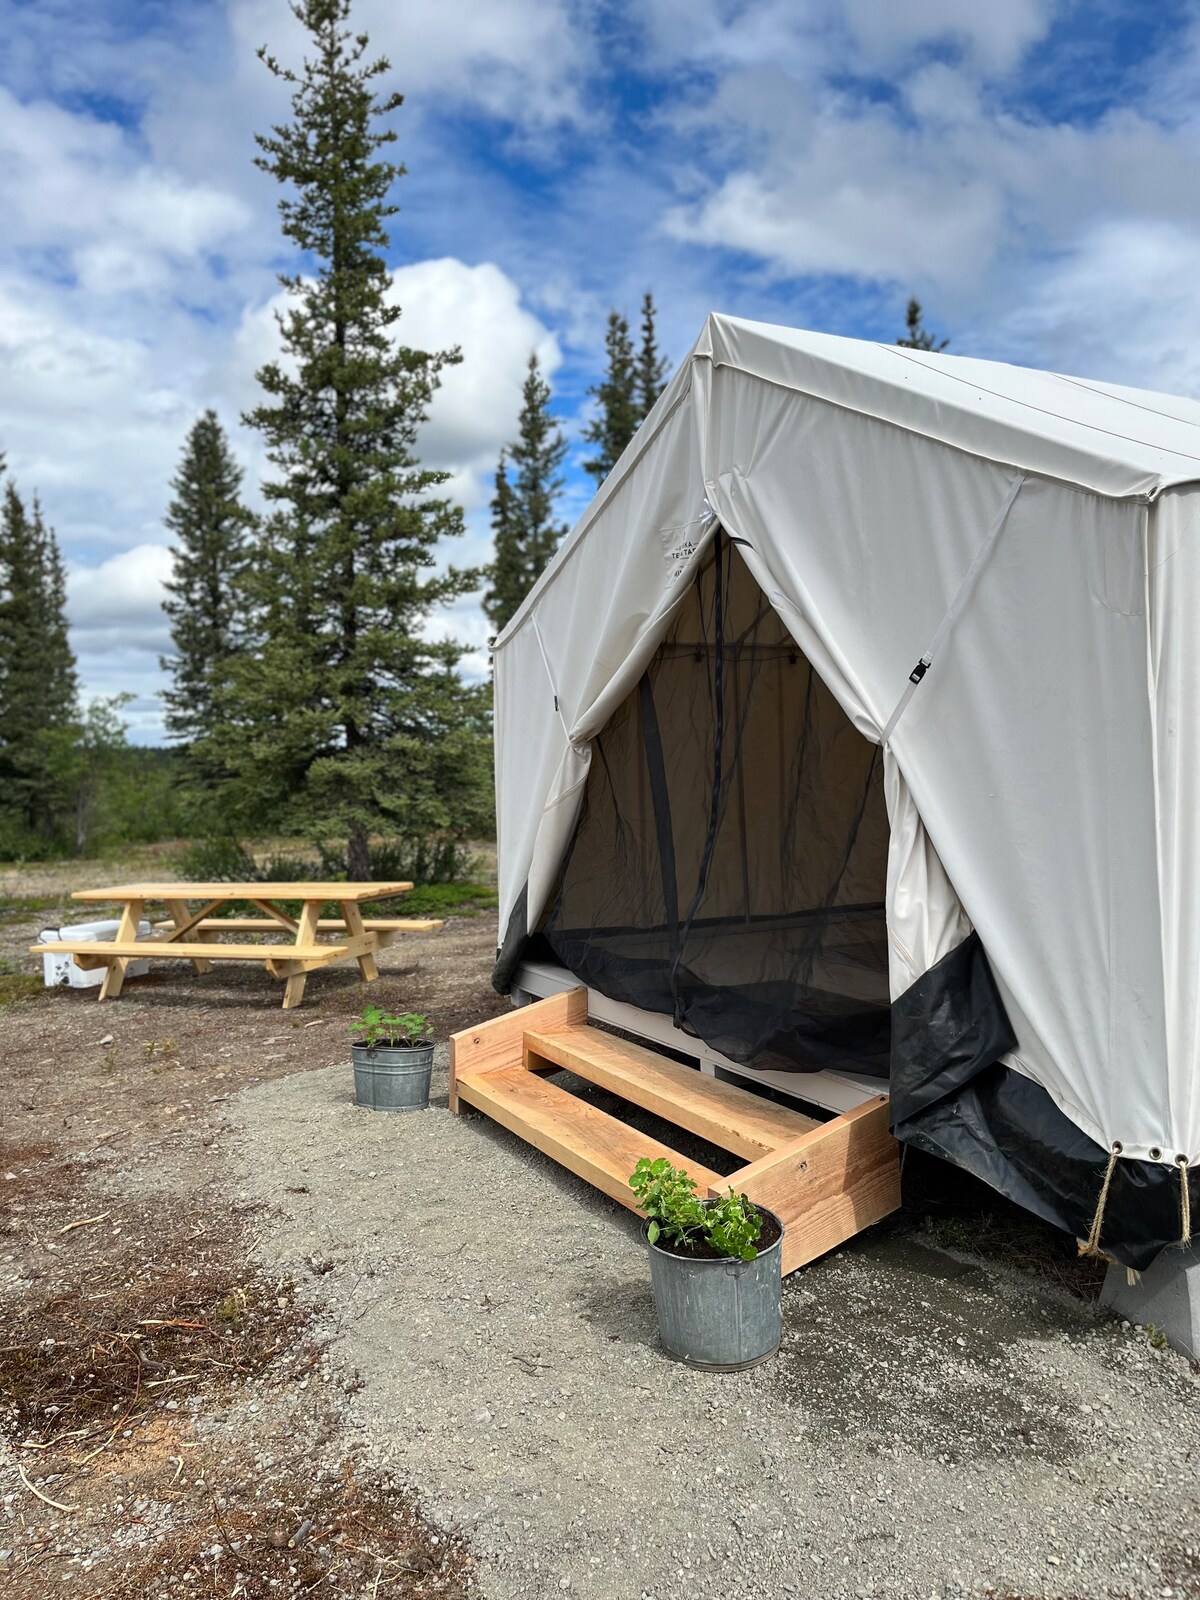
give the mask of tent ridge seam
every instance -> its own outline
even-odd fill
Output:
[[[1021,472],[1028,478],[1067,487],[1077,492],[1117,504],[1153,502],[1164,489],[1200,482],[1200,471],[1193,477],[1181,479],[1160,479],[1152,489],[1136,489],[1121,493],[1110,492],[1042,468],[1031,467],[1011,459],[992,455],[865,408],[848,403],[766,374],[752,367],[706,355],[693,358],[708,361],[715,367],[722,367],[791,394],[802,396],[853,416],[861,417],[977,461],[983,461],[1002,470]]]

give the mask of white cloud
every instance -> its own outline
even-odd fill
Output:
[[[161,708],[157,700],[159,656],[170,649],[168,622],[162,609],[163,585],[171,572],[171,554],[164,545],[142,544],[123,551],[94,566],[71,565],[68,572],[68,612],[73,646],[76,652],[83,699],[133,693],[137,700],[122,712],[135,742],[157,742],[161,736]]]
[[[171,551],[163,544],[142,544],[120,552],[96,566],[73,566],[68,573],[68,615],[76,633],[116,633],[128,640],[134,638],[165,644],[166,620],[162,610],[163,586],[172,573]]]
[[[755,142],[754,159],[737,168],[700,201],[671,209],[663,221],[669,233],[682,240],[753,252],[786,274],[841,273],[868,279],[917,281],[933,273],[962,284],[991,261],[1004,223],[1003,201],[998,184],[965,166],[954,147],[931,148],[922,137],[907,135],[887,113],[849,113],[840,109],[794,120],[787,136]],[[743,81],[723,103],[725,116],[743,94],[762,104],[752,81]]]
[[[517,285],[490,261],[472,266],[452,257],[416,262],[395,270],[389,299],[403,309],[394,334],[405,345],[432,351],[461,347],[462,363],[446,367],[419,444],[423,464],[452,472],[451,492],[468,508],[481,504],[489,492],[485,478],[495,465],[500,448],[514,435],[521,399],[521,388],[530,354],[536,353],[546,375],[553,374],[562,360],[557,340],[523,303]],[[263,363],[279,357],[278,315],[288,298],[281,292],[244,315],[237,332],[226,390],[239,409],[250,405],[256,396],[254,374]]]
[[[893,65],[919,46],[937,43],[959,46],[988,71],[1003,72],[1014,68],[1028,49],[1046,33],[1057,6],[1049,0],[1002,0],[998,3],[973,0],[842,0],[845,15],[866,68],[877,70]]]
[[[70,294],[13,275],[0,282],[0,446],[24,491],[39,490],[59,531],[75,549],[103,549],[152,535],[160,525],[166,484],[185,429],[195,411],[184,341],[173,340],[159,348],[130,336],[93,331],[76,319]]]
[[[161,520],[184,435],[201,407],[216,394],[240,455],[249,464],[248,498],[263,464],[257,438],[235,426],[238,413],[258,398],[253,373],[278,353],[277,297],[246,315],[228,340],[226,361],[169,372],[158,370],[154,353],[135,341],[82,333],[52,313],[0,295],[0,415],[5,416],[11,466],[23,485],[40,487],[70,545],[83,541],[102,550],[140,533],[139,543],[71,569],[69,613],[86,692],[152,694],[159,680],[157,657],[169,648],[162,587],[172,568]],[[496,265],[445,258],[410,264],[396,272],[392,295],[404,309],[398,337],[420,348],[462,347],[463,362],[447,371],[420,444],[422,461],[451,473],[445,493],[468,510],[468,537],[447,547],[446,558],[464,566],[487,559],[490,476],[500,449],[514,435],[526,365],[533,350],[549,374],[562,358],[555,338],[523,304],[516,286]],[[488,631],[472,600],[436,621],[439,637],[451,632],[480,650]],[[64,522],[62,510],[106,518],[108,527]]]
[[[1005,318],[994,339],[995,353],[1026,360],[1035,351],[1043,364],[1171,393],[1200,395],[1200,349],[1192,333],[1200,324],[1200,228],[1113,220],[1089,229],[1070,253],[1048,265],[1035,279],[1027,301]]]
[[[426,95],[437,103],[464,102],[522,126],[578,121],[583,115],[580,84],[592,50],[583,10],[556,0],[444,0],[358,0],[354,25],[370,34],[372,54],[390,58],[397,82],[418,112]],[[298,64],[305,45],[301,30],[276,0],[227,0],[238,60],[249,65],[244,75],[259,88],[265,71],[252,56],[264,42],[287,65]]]
[[[239,199],[207,183],[189,182],[168,168],[152,167],[132,136],[115,124],[42,101],[23,103],[0,86],[0,209],[5,219],[5,250],[12,256],[27,255],[34,263],[58,260],[92,294],[124,293],[167,283],[178,293],[180,273],[236,238],[246,227],[249,212]]]

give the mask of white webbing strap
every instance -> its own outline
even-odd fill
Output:
[[[1009,512],[1025,479],[1025,474],[1019,474],[1012,483],[934,636],[933,640],[910,674],[909,681],[882,734],[881,744],[886,746],[896,726],[933,661],[955,620],[964,607],[980,571],[986,562],[1005,523]]]

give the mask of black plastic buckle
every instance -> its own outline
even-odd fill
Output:
[[[917,663],[909,676],[909,681],[914,684],[919,684],[925,675],[931,663],[923,659]]]

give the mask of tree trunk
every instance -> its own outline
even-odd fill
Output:
[[[354,822],[349,825],[347,844],[347,876],[350,882],[370,882],[369,836],[365,823]]]

